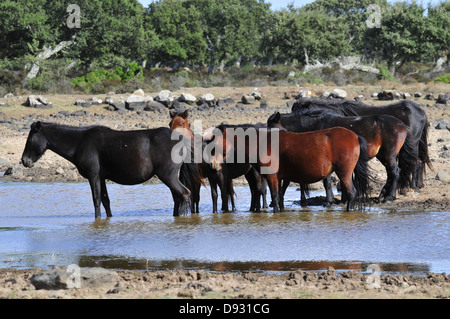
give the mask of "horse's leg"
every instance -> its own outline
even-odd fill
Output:
[[[300,205],[303,207],[307,206],[307,200],[306,195],[305,186],[304,184],[300,184]]]
[[[213,208],[213,213],[217,213],[217,200],[218,196],[217,191],[217,183],[214,177],[208,177],[211,191],[212,202]]]
[[[191,196],[191,192],[181,183],[178,177],[178,167],[174,168],[169,168],[157,174],[158,178],[167,186],[169,187],[172,193],[174,201],[174,210],[173,215],[175,216],[184,215],[190,203]]]
[[[330,174],[323,180],[323,184],[326,192],[326,206],[329,207],[333,205],[334,201],[334,197],[331,184],[331,174]]]
[[[352,179],[352,171],[341,171],[337,169],[335,172],[339,179],[341,183],[342,200],[344,198],[347,202],[347,211],[351,211],[354,207],[354,203],[356,196],[356,190],[353,184]]]
[[[269,174],[271,175],[266,175],[266,177],[268,185],[271,195],[274,212],[275,213],[279,212],[280,211],[279,206],[279,185],[278,178],[276,174]]]
[[[260,174],[261,186],[261,192],[263,204],[263,208],[266,209],[268,208],[267,197],[266,199],[267,193],[267,180],[263,177]]]
[[[382,189],[378,198],[379,201],[382,202],[391,201],[396,199],[396,195],[397,187],[400,175],[400,170],[397,163],[395,156],[384,156],[380,153],[376,156],[385,167],[387,175],[387,179],[386,183]]]
[[[227,192],[230,198],[231,206],[232,207],[232,211],[236,211],[235,203],[234,201],[234,197],[233,180],[228,178],[226,186],[227,188]]]
[[[96,176],[89,178],[89,182],[91,189],[94,206],[95,212],[95,218],[100,218],[101,216],[101,206],[100,208],[102,198],[101,195],[101,183],[100,179],[98,175],[94,175]]]
[[[251,193],[251,203],[249,211],[253,211],[260,212],[260,198],[261,194],[258,190],[258,177],[255,175],[257,174],[256,170],[252,169],[247,173],[246,172],[245,177],[249,185]]]
[[[100,181],[101,189],[101,201],[106,211],[107,218],[108,217],[112,217],[110,206],[110,202],[109,197],[107,191],[105,179],[102,178]]]

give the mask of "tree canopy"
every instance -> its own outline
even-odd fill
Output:
[[[433,61],[447,54],[450,41],[450,3],[446,1],[425,7],[415,2],[396,2],[392,4],[384,0],[334,0],[330,1],[318,0],[297,9],[292,5],[275,12],[265,0],[157,0],[145,8],[136,0],[79,0],[75,3],[80,7],[80,29],[67,26],[69,0],[2,0],[0,6],[0,66],[11,65],[11,61],[20,60],[20,65],[25,65],[24,61],[34,63],[38,54],[65,41],[74,41],[71,45],[55,53],[51,59],[64,58],[70,61],[78,61],[78,67],[86,69],[97,67],[114,68],[135,61],[149,65],[208,65],[210,73],[227,65],[250,62],[263,64],[299,62],[305,64],[314,60],[325,61],[339,56],[356,55],[368,60],[386,64],[393,71],[403,63],[411,61]],[[369,27],[366,21],[372,13],[367,7],[374,4],[380,9],[380,27]]]

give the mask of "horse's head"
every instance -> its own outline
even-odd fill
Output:
[[[42,123],[39,121],[33,123],[30,130],[25,147],[24,151],[22,155],[21,162],[25,167],[32,167],[35,162],[43,155],[46,150],[48,146],[48,142],[45,136],[42,134],[41,129]]]
[[[267,121],[267,126],[270,128],[277,128],[282,129],[284,128],[281,123],[281,114],[278,112],[276,112],[269,117]]]
[[[172,130],[180,131],[179,132],[187,137],[191,137],[192,138],[194,137],[191,131],[190,132],[190,127],[187,119],[188,115],[188,111],[186,110],[182,112],[170,111],[170,115],[171,119],[169,126]]]

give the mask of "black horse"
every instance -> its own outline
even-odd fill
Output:
[[[182,163],[176,163],[171,160],[172,149],[179,141],[171,139],[173,133],[178,134],[167,128],[159,128],[147,130],[129,131],[116,131],[103,126],[75,127],[50,123],[43,123],[39,122],[32,123],[21,161],[25,167],[30,167],[49,149],[66,159],[75,165],[82,176],[88,179],[91,188],[95,211],[95,218],[100,218],[100,202],[105,207],[107,217],[111,217],[110,201],[107,192],[105,180],[107,179],[120,184],[131,185],[143,183],[155,175],[170,188],[175,203],[173,214],[177,216],[186,212],[190,197],[190,191],[179,181],[178,174]]]
[[[351,101],[300,98],[295,101],[292,107],[292,113],[299,113],[314,109],[324,109],[328,111],[339,115],[348,116],[381,115],[390,115],[395,117],[402,121],[408,128],[408,134],[406,140],[405,145],[411,146],[411,149],[402,148],[399,155],[399,161],[400,175],[399,184],[400,188],[410,187],[413,189],[418,189],[424,187],[423,180],[426,164],[432,171],[433,169],[429,156],[427,138],[429,125],[426,114],[419,104],[409,100],[405,100],[385,105],[375,106],[365,104],[361,102]],[[406,151],[410,152],[415,158],[412,171],[407,167],[409,164],[404,153]]]
[[[387,174],[387,180],[379,196],[379,201],[389,201],[395,199],[399,177],[399,169],[397,163],[397,158],[399,153],[405,142],[408,128],[403,122],[396,118],[388,115],[358,116],[340,116],[335,114],[329,113],[325,110],[318,109],[300,113],[281,114],[277,112],[268,118],[268,127],[283,128],[291,132],[305,132],[324,129],[338,126],[346,128],[354,132],[358,135],[364,137],[367,143],[367,153],[370,159],[376,157],[385,166]],[[327,201],[330,205],[333,200],[333,195],[331,189],[330,176],[323,182],[327,192]],[[410,163],[409,168],[414,162],[414,157],[408,153],[406,158]],[[306,199],[302,191],[302,203]]]

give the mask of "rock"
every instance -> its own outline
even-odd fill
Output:
[[[448,95],[446,94],[439,94],[438,99],[437,97],[436,103],[441,104],[447,104],[447,102],[449,99]]]
[[[335,97],[335,98],[339,98],[344,99],[347,97],[347,92],[345,90],[339,89],[334,89],[332,93]]]
[[[58,167],[56,170],[56,174],[61,175],[65,174],[64,173],[64,169],[62,167]]]
[[[450,121],[445,119],[440,118],[442,119],[437,119],[436,122],[436,126],[434,128],[439,130],[441,129],[445,129],[449,127],[450,127]]]
[[[111,96],[107,96],[104,101],[106,104],[110,104],[113,103],[113,98]]]
[[[10,92],[11,93],[7,93],[4,97],[5,98],[9,98],[14,97],[14,94]]]
[[[84,101],[84,100],[79,99],[75,101],[75,105],[77,106],[86,107],[91,107],[91,103],[89,102]]]
[[[8,160],[0,157],[0,168],[3,167],[8,166],[8,168],[11,164]]]
[[[25,105],[29,107],[40,108],[51,108],[51,103],[50,103],[44,98],[42,96],[30,95],[27,99],[25,103]]]
[[[146,106],[144,108],[145,111],[158,112],[162,113],[166,109],[165,105],[159,102],[155,101],[149,101],[151,102],[147,102]]]
[[[373,99],[374,98],[377,98],[379,93],[376,93],[376,92],[372,94]]]
[[[450,183],[450,173],[446,172],[447,171],[439,170],[437,174],[435,179],[445,183]]]
[[[178,112],[179,111],[183,111],[187,109],[188,108],[188,104],[177,100],[173,102],[170,108]]]
[[[295,99],[306,98],[314,97],[317,96],[314,92],[307,90],[301,90],[298,95],[295,96]]]
[[[194,95],[186,93],[182,93],[180,97],[179,96],[178,101],[186,103],[192,105],[197,101],[197,99]]]
[[[435,100],[435,98],[433,94],[431,93],[429,93],[425,95],[424,99],[427,100]]]
[[[419,92],[415,92],[414,95],[415,98],[418,98],[422,96],[423,95]]]
[[[143,110],[147,106],[147,102],[143,101],[139,101],[141,102],[125,102],[125,108],[132,111]]]
[[[81,110],[77,111],[75,111],[71,113],[70,112],[70,116],[80,116],[89,115],[90,113],[89,111]]]
[[[354,98],[354,100],[358,102],[363,100],[364,99],[364,95],[361,94],[359,95]]]
[[[103,104],[103,101],[102,100],[95,97],[92,97],[88,102],[92,105],[99,105]]]
[[[210,107],[214,107],[215,105],[215,98],[213,94],[209,93],[202,95],[197,103],[197,105],[206,104]]]
[[[109,104],[113,109],[115,111],[126,111],[125,104],[125,102],[121,102],[117,101],[115,102],[113,102]]]
[[[242,103],[245,104],[254,104],[256,100],[254,96],[248,95],[243,95],[242,98]]]
[[[267,108],[268,106],[268,102],[265,100],[261,100],[260,103],[260,108]]]
[[[251,94],[249,94],[255,98],[255,100],[259,100],[257,101],[261,100],[262,96],[262,93],[258,91],[258,88],[254,88]]]
[[[410,93],[406,92],[402,93],[402,98],[404,99],[408,99],[412,97]]]
[[[394,100],[395,94],[395,92],[390,90],[385,90],[383,91],[378,93],[377,96],[379,100]]]
[[[112,287],[118,283],[119,277],[115,271],[104,269],[105,268],[93,267],[95,268],[90,268],[56,269],[47,271],[34,275],[30,279],[31,284],[38,290],[41,289],[54,290],[58,289],[81,288],[89,288]]]
[[[288,75],[288,79],[289,78],[295,77],[296,74],[295,71],[290,71]]]
[[[158,102],[162,103],[168,107],[170,106],[175,99],[175,96],[171,91],[167,90],[162,90],[155,96],[154,100]]]
[[[135,91],[134,90],[133,95],[142,96],[142,98],[145,94],[143,90],[141,89],[139,89]]]

